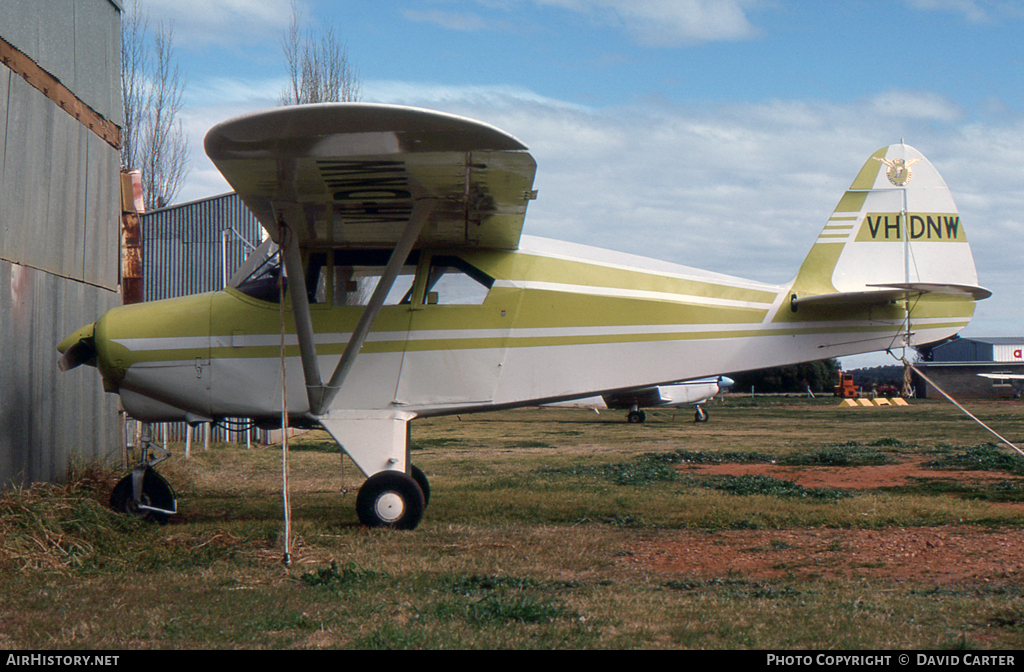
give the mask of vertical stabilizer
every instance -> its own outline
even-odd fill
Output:
[[[879,285],[926,284],[977,286],[977,275],[966,232],[949,189],[933,165],[917,150],[904,143],[878,149],[866,162],[840,201],[799,270],[792,291],[800,297],[836,293],[862,292]]]

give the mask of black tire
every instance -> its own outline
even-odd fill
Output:
[[[646,415],[644,411],[641,410],[637,411],[631,411],[627,414],[627,418],[628,422],[633,424],[642,423],[646,421]]]
[[[425,474],[421,469],[414,465],[411,465],[411,474],[410,474],[419,486],[423,495],[424,503],[425,508],[430,502],[430,487],[429,482]]]
[[[132,474],[129,474],[118,482],[111,493],[110,506],[115,511],[127,514],[140,519],[165,524],[171,515],[139,508],[133,498]],[[176,502],[174,493],[168,482],[151,468],[147,468],[143,476],[141,502],[146,505],[166,510],[175,510]]]
[[[425,511],[424,494],[417,482],[411,477],[401,472],[393,471],[385,471],[375,474],[367,479],[361,487],[357,496],[356,505],[357,514],[362,524],[372,528],[383,527],[405,530],[416,529]]]
[[[703,408],[698,406],[695,411],[694,422],[700,423],[708,421],[709,415]]]

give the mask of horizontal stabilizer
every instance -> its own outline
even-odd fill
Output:
[[[977,300],[985,299],[991,296],[991,291],[978,286],[951,284],[927,283],[888,283],[886,284],[870,284],[866,286],[878,288],[862,291],[829,293],[802,297],[794,294],[790,305],[795,309],[804,305],[819,307],[871,305],[883,304],[908,299],[913,299],[928,294],[935,294]]]

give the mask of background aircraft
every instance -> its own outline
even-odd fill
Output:
[[[709,415],[703,406],[708,400],[732,386],[735,381],[725,376],[715,376],[666,385],[654,386],[627,391],[594,396],[576,400],[546,404],[545,407],[585,408],[597,411],[609,409],[624,409],[628,411],[626,418],[629,423],[642,423],[647,419],[643,408],[695,406],[694,422],[707,422]]]
[[[415,527],[423,516],[429,486],[408,455],[408,422],[420,417],[534,405],[715,375],[937,341],[962,330],[982,297],[965,229],[947,187],[930,162],[907,144],[885,146],[869,157],[819,234],[792,282],[774,285],[611,251],[520,235],[527,206],[534,197],[535,162],[519,140],[485,123],[426,110],[371,104],[326,104],[278,108],[231,119],[212,128],[205,139],[207,153],[267,230],[271,241],[225,291],[119,307],[71,334],[59,346],[63,370],[92,363],[132,416],[145,422],[247,418],[262,426],[324,427],[366,476],[355,503],[360,520],[369,526]],[[117,507],[158,517],[169,515],[170,489],[151,468],[156,459],[144,448],[143,459],[121,485]]]
[[[1024,390],[1024,374],[1000,373],[979,373],[978,376],[994,380],[999,381],[1003,384],[1011,385],[1014,389],[1015,393],[1014,397],[1020,399]]]

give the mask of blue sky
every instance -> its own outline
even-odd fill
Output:
[[[393,0],[325,2],[305,0],[297,4],[307,20],[334,22],[360,75],[364,101],[415,105],[478,118],[511,132],[529,146],[538,163],[538,200],[529,205],[525,233],[597,245],[768,282],[789,280],[851,179],[873,150],[904,138],[930,158],[949,184],[972,242],[981,283],[996,294],[980,305],[965,335],[1024,336],[1021,269],[1024,211],[1024,0],[851,0],[813,3],[803,0]],[[275,105],[286,75],[279,40],[291,17],[291,0],[142,0],[152,23],[172,20],[179,63],[188,80],[188,103],[183,115],[191,139],[193,168],[182,202],[229,190],[202,152],[202,137],[211,125],[233,115]],[[853,365],[887,363],[885,356],[850,360]]]

